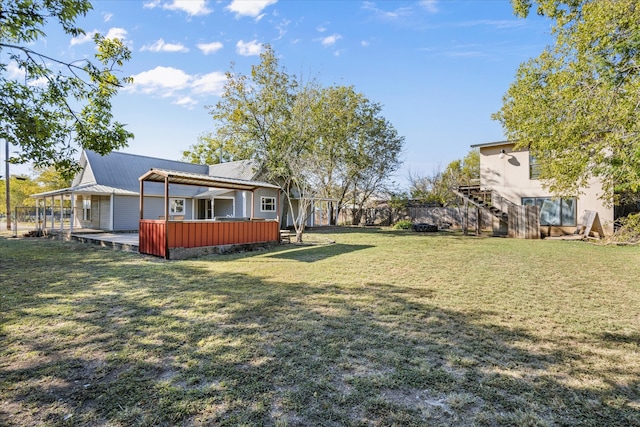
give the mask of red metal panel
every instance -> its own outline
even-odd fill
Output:
[[[166,257],[165,242],[166,242],[165,225],[164,221],[146,220],[140,220],[139,225],[139,253],[148,254],[162,257]]]
[[[220,222],[221,239],[220,244],[224,245],[228,244],[228,230],[227,223],[223,222],[221,224]]]
[[[234,243],[241,243],[240,237],[239,234],[239,223],[237,222],[233,222],[232,225],[232,235],[231,242]]]
[[[196,244],[198,247],[206,245],[204,243],[205,239],[203,239],[204,229],[203,225],[201,222],[197,222],[196,225]]]
[[[169,223],[168,226],[168,248],[172,248],[176,247],[177,243],[176,240],[179,236],[179,234],[175,228],[175,224],[173,223]]]
[[[215,246],[220,244],[220,223],[213,223],[213,241],[212,245],[214,245]]]
[[[247,227],[247,223],[245,222],[241,222],[239,228],[239,239],[241,244],[247,243],[246,237],[247,235],[247,231],[246,233]]]
[[[184,248],[236,244],[242,244],[272,241],[277,241],[279,236],[279,224],[275,221],[260,221],[242,222],[232,221],[210,222],[185,222],[179,221],[166,223],[160,220],[141,220],[139,225],[140,235],[139,249],[140,253],[166,257],[166,243],[169,242],[169,248],[186,247]]]

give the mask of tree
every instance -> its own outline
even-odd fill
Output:
[[[35,206],[35,199],[29,197],[33,194],[69,187],[71,183],[70,180],[65,179],[52,167],[42,169],[37,169],[35,178],[24,175],[12,175],[10,179],[10,197],[13,207],[22,206],[32,207]],[[6,203],[3,198],[0,202],[0,212],[6,212]],[[6,181],[0,178],[0,188],[5,189]]]
[[[404,143],[404,137],[399,136],[393,126],[380,115],[382,108],[380,104],[370,101],[364,94],[356,92],[352,86],[333,86],[326,88],[322,88],[314,108],[318,133],[315,152],[318,181],[320,186],[319,195],[324,198],[337,200],[336,204],[330,203],[330,223],[336,225],[342,205],[348,200],[352,206],[352,216],[354,223],[359,223],[363,207],[374,192],[383,192],[383,183],[400,167],[400,156]]]
[[[254,152],[251,146],[243,146],[236,144],[234,140],[221,133],[208,132],[199,136],[198,143],[191,146],[183,152],[183,161],[199,164],[209,165],[247,159],[253,157]]]
[[[97,51],[95,55],[96,63],[86,60],[67,62],[53,58],[44,53],[34,51],[30,46],[38,40],[46,37],[44,30],[50,19],[56,21],[66,34],[74,37],[85,33],[76,23],[76,19],[87,14],[93,8],[88,0],[13,0],[0,3],[0,137],[16,148],[17,153],[10,160],[14,163],[33,162],[35,167],[55,166],[66,178],[71,176],[80,168],[75,156],[79,147],[106,154],[115,149],[124,147],[133,135],[125,129],[124,125],[114,120],[111,111],[111,100],[123,84],[130,82],[131,78],[120,78],[116,76],[117,68],[130,59],[130,50],[119,39],[107,39],[99,35],[94,36]]]
[[[458,159],[450,162],[444,170],[438,168],[430,175],[425,176],[417,174],[410,174],[409,178],[411,198],[427,203],[435,203],[444,206],[457,204],[458,198],[454,191],[461,185],[470,185],[479,181],[480,175],[480,161],[479,150],[471,149],[463,159]]]
[[[361,205],[390,173],[399,167],[399,155],[404,140],[380,114],[381,107],[350,88],[340,87],[323,88],[314,79],[307,82],[289,75],[279,64],[274,52],[269,45],[264,47],[260,64],[252,67],[250,76],[228,71],[224,92],[217,104],[208,108],[216,126],[213,137],[192,147],[193,153],[185,153],[185,158],[198,161],[216,162],[216,154],[221,148],[234,156],[246,156],[257,160],[269,180],[280,185],[286,199],[286,206],[293,216],[297,239],[300,243],[313,200],[319,196],[345,199],[348,193],[355,204]]]
[[[637,192],[640,188],[640,75],[640,8],[635,0],[537,0],[537,12],[554,20],[553,34],[556,38],[555,44],[545,49],[540,56],[521,65],[517,72],[516,79],[504,97],[503,108],[492,117],[500,121],[508,138],[517,142],[517,148],[529,148],[540,164],[540,177],[555,194],[576,194],[594,177],[600,178],[604,184],[605,199],[610,200],[616,190]],[[530,0],[514,0],[514,11],[525,18],[535,4]]]

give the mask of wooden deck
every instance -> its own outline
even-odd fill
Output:
[[[277,221],[263,220],[211,221],[175,221],[153,220],[140,220],[139,243],[139,252],[166,258],[171,258],[171,250],[179,248],[198,248],[231,245],[243,245],[272,242],[277,243],[280,239],[279,223]]]

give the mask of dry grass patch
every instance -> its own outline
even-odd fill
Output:
[[[640,284],[640,250],[636,247],[597,246],[578,242],[529,241],[468,237],[452,233],[425,235],[385,229],[346,229],[309,235],[320,245],[285,245],[272,250],[171,262],[69,242],[0,239],[1,314],[0,347],[0,424],[11,426],[34,425],[249,425],[262,426],[551,425],[640,426]]]

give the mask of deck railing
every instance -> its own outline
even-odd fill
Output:
[[[277,221],[270,220],[220,221],[171,221],[167,222],[163,220],[140,220],[139,231],[139,252],[167,258],[171,249],[178,248],[190,248],[212,246],[250,244],[254,243],[275,242],[279,241],[279,225]]]

